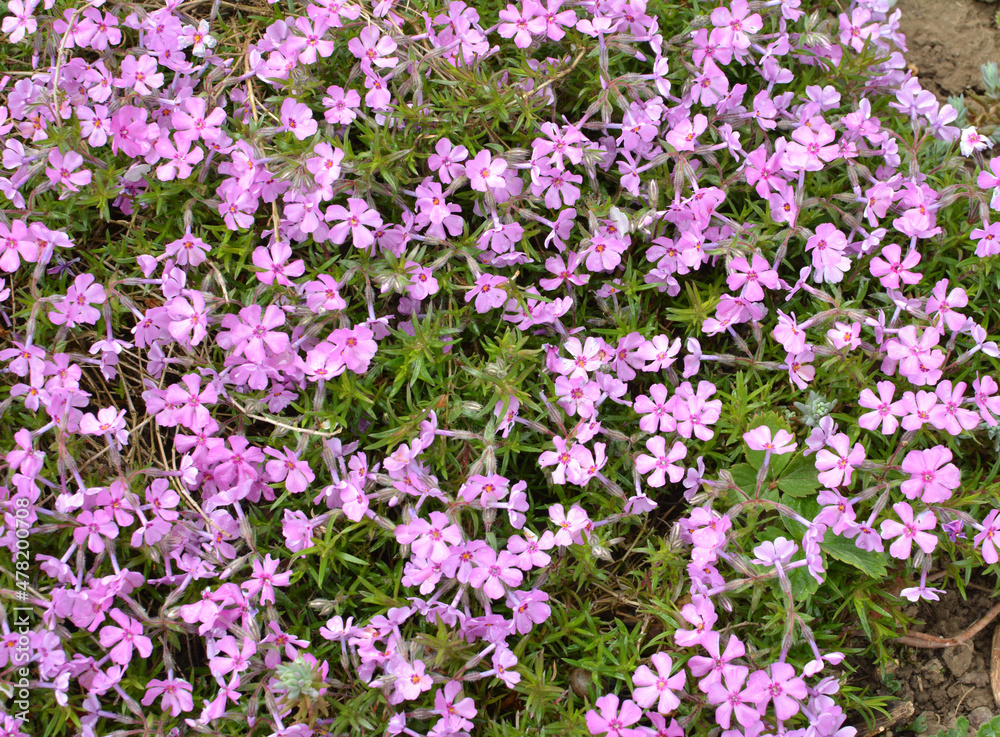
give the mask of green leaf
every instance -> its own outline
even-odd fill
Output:
[[[796,498],[804,498],[816,493],[820,486],[817,477],[817,472],[814,465],[807,459],[797,453],[777,482],[778,488],[786,495]]]
[[[997,737],[1000,733],[1000,716],[997,716],[981,725],[978,730],[977,737]]]
[[[820,547],[828,555],[841,562],[854,566],[870,577],[878,579],[884,578],[887,573],[886,559],[885,554],[862,550],[856,546],[852,540],[837,536],[829,530]]]
[[[756,488],[756,469],[750,465],[744,463],[733,466],[730,470],[733,480],[737,485],[751,496],[754,495]]]

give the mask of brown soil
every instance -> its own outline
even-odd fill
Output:
[[[902,10],[901,31],[905,34],[908,48],[905,54],[908,63],[920,78],[922,86],[932,92],[943,102],[951,95],[960,95],[970,88],[983,92],[980,65],[990,61],[1000,62],[1000,34],[995,19],[999,4],[977,0],[899,0],[897,7]]]
[[[991,651],[995,624],[990,624],[973,639],[961,646],[945,649],[899,648],[897,662],[882,679],[877,692],[891,697],[895,707],[913,703],[912,715],[894,725],[879,737],[912,730],[920,737],[934,737],[941,729],[954,727],[958,717],[965,717],[969,722],[969,736],[974,736],[979,726],[1000,713],[990,685]],[[953,584],[939,602],[922,602],[904,609],[905,613],[921,623],[910,627],[911,632],[921,632],[942,637],[955,637],[981,618],[996,602],[991,597],[992,589],[984,579],[975,581],[966,591],[967,598],[963,601]],[[866,732],[859,728],[859,736]]]

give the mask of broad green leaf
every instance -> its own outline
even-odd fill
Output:
[[[834,534],[829,530],[820,548],[828,555],[841,562],[854,566],[871,578],[881,579],[887,575],[886,557],[884,553],[877,553],[873,551],[865,551],[858,548],[852,540]]]

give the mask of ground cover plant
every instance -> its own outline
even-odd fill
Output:
[[[884,663],[911,622],[900,610],[997,565],[1000,388],[994,378],[1000,226],[1000,159],[958,108],[939,104],[906,68],[897,12],[887,2],[691,2],[357,3],[9,3],[3,16],[3,211],[0,217],[4,462],[2,677],[4,734],[514,735],[854,735],[847,711],[870,716],[881,702],[846,682],[852,656]]]

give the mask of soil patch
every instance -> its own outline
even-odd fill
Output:
[[[934,93],[942,103],[948,96],[963,94],[968,88],[983,92],[980,65],[990,61],[1000,62],[1000,34],[995,19],[999,5],[978,0],[899,0],[897,5],[902,11],[900,29],[905,34],[908,50],[904,53],[908,63],[920,78],[922,87]]]
[[[958,717],[964,716],[970,722],[969,735],[974,735],[980,725],[1000,713],[990,685],[990,674],[993,636],[996,625],[990,624],[974,638],[960,646],[944,649],[900,648],[898,665],[884,678],[880,693],[891,695],[902,703],[911,702],[914,707],[913,716],[907,722],[917,719],[915,727],[921,737],[934,737],[942,728],[953,728]],[[953,586],[936,602],[922,602],[903,611],[923,624],[911,625],[911,632],[918,631],[941,637],[952,637],[960,634],[985,615],[996,602],[985,580],[977,580],[966,589],[967,600],[963,600]],[[911,725],[906,722],[895,725],[897,733]]]

